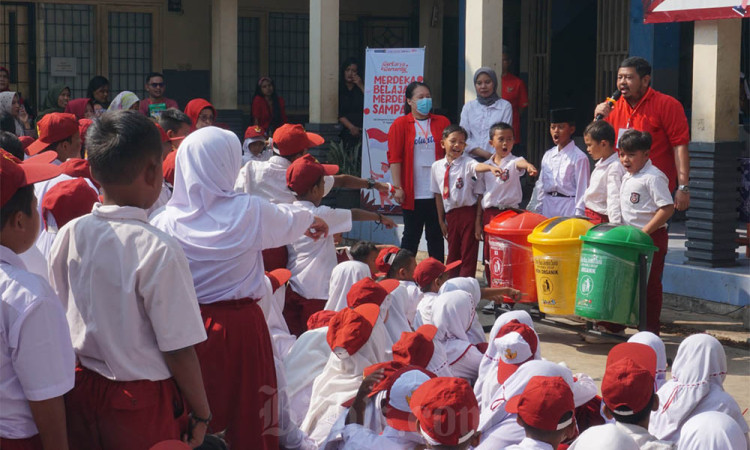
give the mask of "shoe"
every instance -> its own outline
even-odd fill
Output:
[[[626,341],[626,336],[624,330],[616,333],[611,332],[602,327],[596,325],[590,330],[583,333],[584,341],[591,344],[618,344]]]
[[[495,313],[495,305],[492,301],[490,303],[483,307],[482,306],[481,312],[484,314],[490,315]]]
[[[740,16],[743,17],[745,17],[746,13],[746,9],[745,9],[740,5],[736,6],[731,9]]]

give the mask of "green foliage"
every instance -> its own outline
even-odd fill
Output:
[[[345,146],[344,141],[331,141],[329,145],[329,149],[326,155],[327,163],[338,165],[340,169],[339,173],[351,175],[359,177],[361,174],[361,142],[357,142],[355,145]]]

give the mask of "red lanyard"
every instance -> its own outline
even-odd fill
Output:
[[[421,132],[421,136],[424,137],[425,141],[428,141],[428,137],[429,137],[428,131],[430,131],[430,119],[427,119],[427,131],[422,127],[418,120],[415,120],[415,123]]]

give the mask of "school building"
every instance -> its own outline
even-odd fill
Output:
[[[88,79],[98,74],[109,77],[112,95],[128,89],[143,97],[144,75],[153,70],[165,73],[168,95],[182,106],[192,97],[206,97],[218,108],[220,120],[239,130],[246,124],[256,83],[262,74],[274,78],[278,93],[285,99],[290,120],[305,123],[326,136],[336,135],[339,62],[352,55],[364,63],[365,48],[426,47],[425,80],[431,85],[436,109],[455,121],[464,102],[474,98],[472,75],[479,66],[490,66],[501,72],[502,47],[507,46],[513,59],[511,70],[527,82],[530,104],[521,121],[528,158],[536,164],[550,144],[547,115],[551,107],[570,106],[577,108],[579,131],[591,118],[594,107],[614,90],[618,63],[630,54],[646,57],[653,65],[652,87],[680,99],[691,122],[691,198],[685,229],[685,246],[669,252],[664,289],[683,298],[710,300],[734,309],[750,304],[750,270],[746,259],[737,253],[738,158],[748,156],[747,131],[739,122],[740,70],[750,74],[748,18],[653,24],[643,24],[645,0],[256,0],[55,0],[0,3],[0,65],[10,68],[12,87],[33,103],[42,98],[51,84],[64,81],[73,89],[73,97],[84,97]]]

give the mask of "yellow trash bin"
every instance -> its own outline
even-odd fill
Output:
[[[580,254],[582,242],[579,237],[587,232],[594,224],[585,219],[568,217],[554,217],[539,224],[528,237],[528,241],[532,245],[538,301],[540,311],[546,314],[561,315],[574,315]]]

